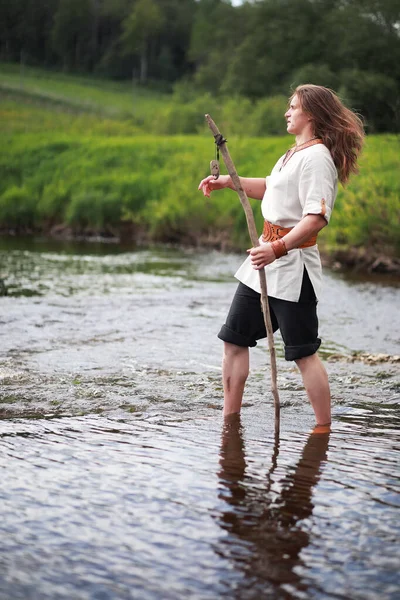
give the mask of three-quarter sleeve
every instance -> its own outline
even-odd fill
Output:
[[[309,214],[315,214],[323,216],[329,224],[330,219],[337,192],[337,172],[331,156],[324,153],[314,153],[309,155],[303,165],[300,176],[299,185],[299,197],[302,208],[302,216]]]

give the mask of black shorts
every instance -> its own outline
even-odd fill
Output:
[[[290,361],[314,354],[319,348],[321,341],[318,336],[317,302],[313,287],[305,268],[299,301],[295,302],[269,297],[268,300],[273,331],[280,330],[285,346],[285,359]],[[217,336],[223,341],[244,347],[256,347],[257,340],[267,337],[261,305],[260,294],[240,282],[239,284],[226,321]]]

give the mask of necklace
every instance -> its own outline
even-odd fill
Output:
[[[321,139],[316,136],[314,136],[308,140],[298,145],[296,145],[288,150],[285,155],[280,168],[279,167],[279,172],[283,168],[294,154],[299,151],[307,148],[313,145],[323,143]]]
[[[314,140],[318,139],[318,136],[313,136],[313,137],[298,145],[295,145],[295,151],[297,151],[310,142]]]

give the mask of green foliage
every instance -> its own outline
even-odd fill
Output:
[[[7,91],[9,98],[18,99],[18,102],[3,102],[0,106],[0,126],[2,132],[41,130],[44,122],[44,129],[64,130],[73,127],[78,131],[114,135],[138,134],[140,130],[163,135],[209,133],[203,116],[208,112],[225,129],[234,131],[236,135],[247,136],[279,135],[285,131],[283,115],[287,107],[287,98],[282,95],[253,101],[243,96],[218,97],[208,92],[200,92],[189,80],[183,80],[175,85],[172,95],[155,93],[140,87],[133,88],[105,80],[56,75],[49,76],[48,72],[37,69],[29,69],[25,75],[24,90],[20,91],[20,79],[16,69],[7,64],[6,73],[0,74],[0,99],[2,84]],[[46,111],[31,107],[27,111],[26,102],[43,105]],[[67,117],[65,110],[74,111],[74,118]],[[34,110],[39,119],[29,118]],[[78,116],[80,111],[88,112],[86,117]]]
[[[163,15],[157,3],[153,0],[137,0],[131,12],[122,24],[123,32],[120,38],[125,55],[138,55],[140,58],[140,82],[145,83],[147,79],[148,65],[148,55],[150,51],[150,44],[151,38],[159,32],[163,24]]]
[[[393,136],[369,136],[361,163],[359,175],[353,178],[347,188],[339,191],[337,202],[332,217],[331,224],[322,232],[322,239],[330,246],[356,246],[371,247],[400,255],[400,182],[398,175],[400,168],[400,138]]]
[[[347,100],[348,104],[357,109],[365,118],[367,130],[371,133],[388,130],[400,131],[400,113],[399,86],[394,79],[384,74],[352,69],[341,71],[341,82],[342,84],[341,93]]]
[[[153,91],[137,85],[132,85],[132,82],[118,82],[96,77],[82,77],[52,72],[37,68],[24,68],[21,74],[19,65],[4,63],[0,65],[0,96],[10,96],[14,101],[17,97],[19,102],[45,105],[46,107],[56,109],[63,112],[69,110],[75,114],[80,112],[89,113],[92,121],[97,113],[99,120],[106,118],[128,119],[136,125],[145,121],[149,114],[157,110],[172,98],[168,94]]]
[[[193,134],[198,132],[204,125],[204,112],[199,111],[195,103],[183,105],[173,104],[169,105],[160,111],[159,115],[155,118],[152,129],[155,132],[168,135],[175,134]]]
[[[125,80],[127,93],[124,102],[130,115],[140,119],[128,97],[132,80],[155,85],[165,90],[178,81],[190,79],[201,95],[207,92],[215,96],[249,98],[252,102],[266,97],[287,94],[292,85],[305,82],[321,84],[337,90],[366,117],[370,132],[399,131],[399,103],[394,99],[400,97],[400,4],[398,0],[259,0],[232,4],[229,0],[4,0],[0,4],[0,60],[18,63],[18,78],[23,89],[26,67],[36,65],[78,73],[104,74],[116,80]],[[196,127],[189,109],[183,107],[184,125],[175,131],[194,131]],[[93,108],[98,107],[96,95],[90,92],[86,100]],[[83,98],[76,98],[70,88],[68,96],[81,106]],[[166,121],[172,118],[169,113],[174,110],[168,108]]]
[[[46,222],[50,225],[54,223],[61,222],[63,221],[65,209],[68,205],[70,200],[70,190],[66,182],[61,179],[56,179],[55,181],[43,186],[42,194],[36,208],[37,218],[39,222]]]
[[[338,88],[340,80],[338,74],[334,73],[329,66],[325,64],[316,63],[314,64],[306,64],[295,70],[290,79],[290,84],[293,90],[299,85],[311,83],[324,86],[335,90]]]
[[[117,194],[89,188],[77,191],[72,196],[71,200],[66,209],[66,223],[79,230],[84,230],[88,228],[92,228],[101,232],[121,223],[121,201]]]
[[[235,134],[249,136],[278,135],[284,132],[283,114],[286,109],[286,95],[280,94],[263,98],[250,99],[237,90],[233,93],[219,96],[199,90],[190,80],[185,79],[175,85],[173,94],[155,92],[138,85],[118,83],[98,78],[86,78],[53,73],[35,68],[25,69],[22,80],[18,66],[6,64],[0,74],[0,95],[18,100],[20,105],[28,102],[42,105],[59,112],[59,121],[67,121],[64,111],[69,110],[77,114],[85,112],[91,121],[91,132],[96,121],[98,130],[115,134],[119,128],[121,133],[136,133],[140,130],[157,134],[187,134],[205,132],[204,115],[207,111],[225,127],[235,130]],[[400,96],[397,83],[393,78],[383,74],[354,69],[345,69],[335,74],[327,64],[304,65],[296,70],[283,87],[288,94],[297,84],[312,81],[335,88],[347,104],[364,116],[369,134],[389,130],[400,130]],[[35,123],[21,121],[18,127],[32,129]],[[48,111],[42,115],[47,122],[50,118]],[[7,121],[3,120],[2,129],[7,128]],[[41,123],[37,121],[36,127],[40,131]]]
[[[57,9],[54,16],[54,24],[51,35],[51,44],[56,54],[62,62],[64,68],[71,69],[82,70],[82,65],[89,66],[87,62],[90,49],[91,37],[91,22],[92,14],[90,0],[59,0]]]
[[[6,226],[10,229],[29,229],[33,227],[35,218],[35,200],[30,189],[26,186],[18,187],[14,185],[4,191],[0,198],[0,225]]]
[[[192,134],[199,133],[205,130],[205,113],[211,113],[216,117],[221,114],[220,103],[215,97],[208,93],[202,94],[194,93],[192,88],[181,85],[175,89],[174,93],[171,99],[153,118],[152,122],[149,126],[152,132],[159,134]]]
[[[220,108],[211,114],[220,120],[222,130],[232,130],[237,135],[245,137],[259,137],[271,135],[280,135],[284,133],[284,118],[283,116],[287,109],[288,99],[284,96],[274,96],[256,101],[240,96],[223,98]]]
[[[251,134],[258,136],[273,135],[282,135],[282,115],[286,112],[288,105],[288,100],[286,96],[278,95],[263,99],[261,99],[257,102],[252,116],[252,124],[249,128]]]
[[[154,0],[137,0],[132,11],[122,23],[123,33],[121,37],[122,42],[126,45],[127,52],[137,52],[141,53],[145,50],[151,36],[156,33],[161,29],[163,23],[163,19],[161,11],[157,4]]]
[[[214,156],[215,147],[210,131],[205,135],[158,136],[124,134],[124,125],[115,120],[109,122],[109,129],[90,116],[66,114],[8,102],[0,105],[0,128],[4,140],[0,150],[0,228],[23,229],[39,228],[45,231],[55,225],[68,225],[75,231],[117,232],[128,224],[153,240],[196,243],[204,242],[244,249],[248,244],[248,234],[243,210],[236,195],[228,190],[214,193],[209,201],[197,189],[199,181],[208,174],[209,162]],[[346,189],[340,189],[330,225],[322,231],[320,239],[324,247],[357,246],[380,248],[400,256],[399,216],[400,212],[400,139],[393,135],[368,136],[358,176],[352,178]],[[227,104],[225,112],[216,104],[213,109],[222,111],[222,120],[215,118],[228,140],[229,149],[241,176],[265,177],[292,142],[290,136],[249,138],[245,129],[255,131],[274,127],[286,101],[283,96],[253,103],[240,97]],[[252,201],[259,231],[262,227],[262,218],[258,201]],[[176,94],[187,95],[189,108],[191,104],[189,89],[179,89]],[[273,114],[276,104],[276,121],[268,122],[268,116]]]

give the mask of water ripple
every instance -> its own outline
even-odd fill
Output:
[[[328,362],[333,398],[334,422],[331,433],[311,433],[313,418],[296,368],[283,360],[281,343],[277,340],[279,384],[282,409],[281,438],[274,437],[267,348],[264,343],[254,348],[242,419],[221,420],[220,346],[215,336],[236,285],[226,277],[236,269],[237,256],[163,249],[128,252],[47,248],[44,244],[40,249],[0,251],[10,296],[1,298],[0,361],[0,439],[1,498],[0,600],[70,600],[219,598],[292,600],[309,599],[396,600],[398,596],[400,474],[399,469],[400,380],[395,364]],[[328,274],[326,296],[320,306],[325,356],[362,351],[396,353],[400,334],[392,314],[400,299],[397,287],[382,287],[379,296],[371,283],[353,283]]]

